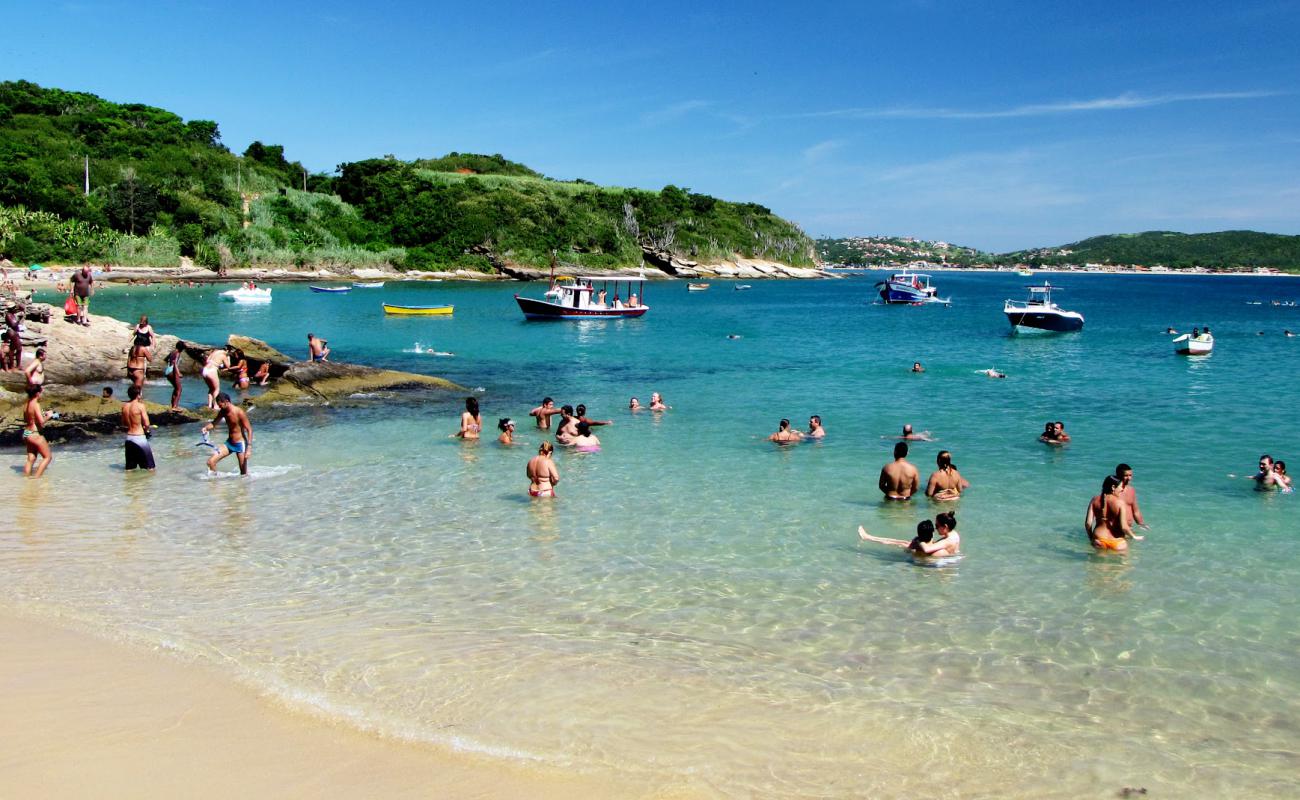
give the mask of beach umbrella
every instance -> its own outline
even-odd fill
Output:
[[[43,266],[39,264],[31,264],[28,269],[31,271],[43,270]]]

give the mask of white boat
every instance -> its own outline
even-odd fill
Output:
[[[710,287],[710,283],[688,283],[687,288],[689,292],[694,292],[707,291]]]
[[[1207,355],[1212,352],[1214,341],[1213,336],[1206,331],[1194,337],[1190,334],[1184,334],[1172,340],[1175,353],[1182,355]]]
[[[1021,269],[1017,271],[1017,275],[1024,277],[1033,277],[1034,273],[1028,269]]]
[[[748,290],[752,288],[752,286],[748,284],[738,284],[733,287],[734,291]]]
[[[644,302],[646,278],[620,275],[594,276],[553,276],[551,286],[544,294],[542,300],[514,295],[519,307],[528,320],[567,320],[637,318],[643,315],[650,309]],[[613,298],[608,298],[608,290],[613,283]]]
[[[225,291],[219,294],[220,299],[241,303],[268,303],[272,301],[271,288],[250,288],[245,285],[239,288]]]
[[[1051,293],[1060,289],[1051,286],[1047,281],[1041,286],[1027,286],[1029,293],[1027,300],[1021,301],[1006,300],[1004,304],[1004,313],[1012,327],[1013,332],[1068,332],[1081,330],[1084,325],[1084,316],[1078,312],[1062,309],[1051,300]]]
[[[385,281],[379,281],[375,282],[354,282],[351,284],[352,288],[364,288],[368,289],[379,288],[383,288],[385,284]]]

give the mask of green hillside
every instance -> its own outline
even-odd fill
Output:
[[[1291,271],[1300,271],[1300,237],[1249,231],[1230,231],[1194,234],[1160,231],[1098,236],[1059,247],[1030,250],[1007,254],[1004,258],[1048,265],[1092,263],[1122,265],[1163,266],[1175,269],[1202,267],[1214,269],[1250,269],[1258,267],[1271,267]]]
[[[658,192],[555,181],[499,155],[460,153],[408,162],[387,158],[341,164],[336,175],[307,174],[300,163],[287,160],[283,146],[254,142],[238,156],[222,143],[217,122],[190,120],[148,105],[113,103],[90,94],[53,89],[20,81],[0,83],[0,254],[22,264],[37,261],[104,261],[117,264],[173,266],[183,254],[206,266],[311,265],[492,269],[494,264],[547,265],[553,254],[562,262],[594,268],[640,265],[643,247],[664,250],[695,260],[718,260],[738,254],[798,265],[812,264],[812,243],[797,227],[756,204],[728,202],[670,185]],[[85,193],[83,166],[88,157],[90,192]]]

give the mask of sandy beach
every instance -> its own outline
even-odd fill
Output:
[[[381,738],[333,725],[270,703],[204,667],[28,617],[0,611],[0,639],[6,643],[0,662],[0,690],[6,701],[0,733],[0,797],[199,798],[256,797],[348,798],[363,797],[585,798],[648,797],[645,791],[610,781],[564,774],[556,770],[532,770]]]

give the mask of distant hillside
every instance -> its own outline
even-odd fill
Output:
[[[991,254],[941,241],[926,241],[905,237],[866,236],[864,237],[830,238],[817,239],[816,244],[819,260],[825,263],[852,266],[880,266],[905,264],[914,261],[971,266],[993,263],[995,257]]]
[[[804,266],[812,264],[813,242],[794,225],[757,204],[729,202],[670,185],[659,191],[600,187],[585,181],[557,182],[500,155],[460,153],[409,162],[388,158],[342,164],[338,176],[307,173],[300,163],[287,160],[283,146],[254,142],[239,156],[223,145],[216,121],[184,120],[171,112],[141,104],[119,104],[88,94],[15,81],[0,83],[0,255],[21,263],[101,261],[118,264],[172,266],[183,254],[206,266],[309,265],[493,269],[495,265],[545,266],[551,260],[591,268],[638,266],[645,247],[704,262],[744,255]],[[86,191],[83,169],[88,157],[90,190]]]
[[[1159,231],[1098,236],[1059,247],[1020,251],[1002,256],[1007,260],[1049,265],[1094,263],[1120,265],[1163,266],[1173,269],[1200,267],[1216,269],[1249,269],[1259,267],[1273,267],[1290,271],[1300,271],[1300,237],[1247,231],[1231,231],[1195,234]]]

